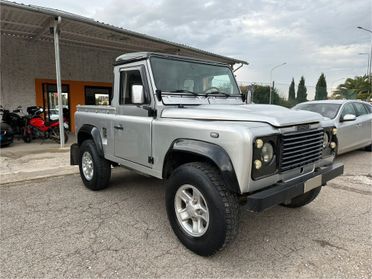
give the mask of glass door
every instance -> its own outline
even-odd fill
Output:
[[[58,95],[57,90],[57,86],[54,84],[43,84],[44,100],[44,116],[47,121],[53,121],[58,120],[59,116]],[[68,85],[62,85],[62,104],[63,115],[70,128],[70,117],[69,94],[69,89]]]

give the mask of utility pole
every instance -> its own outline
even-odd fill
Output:
[[[57,87],[58,101],[59,121],[60,143],[60,147],[63,148],[65,139],[64,138],[64,131],[63,110],[62,92],[61,83],[61,79],[60,58],[59,39],[60,29],[61,17],[59,16],[55,18],[53,32],[54,30],[54,39],[55,55],[56,75]]]
[[[368,74],[369,88],[368,93],[369,91],[368,97],[369,95],[369,99],[372,99],[372,94],[371,96],[372,88],[372,81],[371,77],[372,73],[371,71],[372,63],[372,35],[371,36],[371,44],[369,57],[369,61],[368,65],[369,69]],[[372,32],[372,30],[370,30],[360,26],[357,27],[357,28],[364,31],[368,32],[372,34]]]

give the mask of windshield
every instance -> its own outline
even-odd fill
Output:
[[[163,92],[168,92],[207,94],[221,94],[225,96],[236,95],[240,94],[239,90],[230,68],[226,66],[222,66],[185,61],[155,57],[151,57],[151,64],[156,87]]]
[[[299,110],[305,110],[318,113],[322,115],[323,117],[327,117],[332,119],[335,118],[338,112],[341,105],[339,104],[319,103],[303,103],[305,104],[300,104],[294,107],[294,109]]]

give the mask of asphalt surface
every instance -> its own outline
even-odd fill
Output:
[[[279,206],[259,214],[255,214],[242,210],[239,235],[235,241],[223,251],[210,258],[200,257],[185,249],[177,240],[168,223],[164,203],[164,188],[161,181],[141,176],[129,171],[115,170],[110,188],[99,192],[93,192],[85,189],[78,175],[72,175],[0,185],[1,209],[1,237],[0,266],[1,278],[103,278],[147,278],[151,277],[182,278],[244,278],[372,278],[371,238],[372,156],[369,152],[357,151],[339,157],[346,164],[345,175],[334,180],[322,189],[320,196],[311,204],[300,209],[287,209]]]

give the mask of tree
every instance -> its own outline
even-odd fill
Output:
[[[321,74],[316,85],[315,100],[323,100],[327,99],[327,94],[328,96],[327,90],[327,86],[326,79],[324,73],[321,73]]]
[[[339,85],[333,94],[332,93],[332,98],[337,99],[356,99],[367,100],[369,95],[371,91],[370,85],[368,81],[368,77],[369,76],[366,75],[362,76],[357,76],[353,78],[350,78],[346,79],[344,83]]]
[[[302,76],[298,85],[297,94],[297,102],[299,102],[299,103],[307,101],[307,89],[305,85],[305,80],[303,76]]]
[[[253,103],[260,104],[269,104],[269,102],[270,86],[265,86],[254,84],[253,87],[253,94],[252,99]],[[278,91],[275,87],[273,88],[272,89],[272,104],[274,104],[282,106],[289,107],[293,106],[287,101],[283,98],[279,96]],[[240,86],[240,87],[242,94],[247,94],[248,90],[248,86],[242,86],[244,85]]]
[[[295,85],[294,78],[292,78],[292,81],[289,88],[288,99],[290,101],[292,101],[296,99],[295,89]]]

